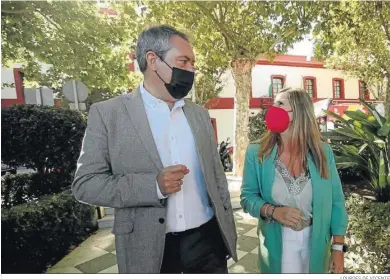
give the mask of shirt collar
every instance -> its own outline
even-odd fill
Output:
[[[163,101],[157,98],[150,93],[144,88],[143,84],[142,82],[140,86],[140,90],[142,97],[142,98],[145,104],[150,107],[155,108],[163,106],[167,106],[167,104]],[[172,110],[172,111],[177,108],[182,107],[186,104],[185,103],[184,99],[181,99],[176,101]]]

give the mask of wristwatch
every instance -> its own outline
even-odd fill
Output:
[[[344,252],[344,253],[348,251],[348,246],[344,244],[334,243],[336,244],[332,244],[332,250],[337,251]]]

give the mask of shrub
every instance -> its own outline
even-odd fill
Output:
[[[347,120],[328,110],[326,113],[336,119],[340,122],[339,127],[330,132],[322,133],[326,138],[330,140],[336,156],[336,163],[339,168],[349,168],[353,167],[359,171],[361,177],[367,181],[379,201],[385,202],[390,201],[390,120],[382,117],[374,107],[363,100],[359,99],[370,113],[366,114],[360,111],[346,111],[345,114],[351,119]]]
[[[348,237],[350,240],[350,250],[346,255],[346,261],[349,272],[356,273],[390,273],[390,203],[385,203],[375,202],[356,196],[351,195],[346,202],[348,211],[350,218],[348,233]]]
[[[2,160],[5,164],[15,167],[24,166],[35,170],[41,174],[48,170],[55,169],[64,172],[71,172],[76,168],[76,164],[79,154],[86,125],[86,121],[79,112],[61,108],[47,106],[29,105],[20,105],[7,108],[1,110],[2,123],[1,128]]]
[[[2,273],[41,273],[45,271],[48,266],[55,263],[68,253],[69,247],[80,243],[96,229],[95,215],[96,211],[94,207],[79,203],[73,199],[70,189],[57,195],[41,197],[38,201],[18,205],[6,210],[2,209],[2,219],[1,223],[2,229]]]
[[[259,140],[262,134],[267,131],[266,123],[265,122],[265,118],[266,110],[262,110],[257,114],[249,118],[249,138],[250,142],[251,142]]]
[[[2,201],[1,208],[9,208],[16,205],[32,201],[43,195],[58,193],[69,187],[72,182],[72,175],[65,173],[54,172],[45,174],[35,173],[29,173],[12,175],[12,174],[3,176],[2,178],[1,193]]]

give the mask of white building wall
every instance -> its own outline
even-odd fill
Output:
[[[350,77],[345,74],[341,71],[329,69],[319,68],[295,67],[265,65],[256,65],[252,71],[252,91],[253,97],[268,97],[271,80],[271,75],[280,75],[285,76],[286,86],[289,87],[303,87],[303,77],[308,76],[316,77],[317,87],[317,98],[333,98],[332,79],[335,78],[339,78],[344,79],[345,97],[347,99],[357,99],[359,96],[359,86],[358,79]],[[229,69],[222,77],[224,83],[224,87],[218,97],[234,97],[235,91],[236,91],[233,78]]]
[[[225,97],[223,98],[230,97],[234,97],[236,90],[235,83],[233,78],[232,73],[230,69],[229,69],[224,73],[223,73],[221,77],[221,81],[223,86],[222,90],[219,95],[219,97]]]
[[[233,144],[234,139],[234,109],[210,109],[209,112],[211,118],[215,118],[216,119],[217,131],[218,143],[222,143],[220,142],[225,141],[229,136],[231,140],[230,142]],[[260,112],[260,109],[251,109],[250,112],[250,116],[253,116]]]
[[[6,86],[6,84],[13,84],[15,83],[13,69],[9,68],[6,68],[2,67],[1,70],[1,88],[2,86],[1,93],[1,99],[17,99],[16,89],[15,89],[14,85],[11,87]]]
[[[317,94],[318,98],[333,98],[333,78],[340,78],[344,80],[344,91],[346,99],[359,99],[359,79],[348,76],[341,71],[329,69],[321,68],[295,67],[287,66],[257,65],[252,69],[252,95],[254,98],[263,97],[268,97],[270,84],[272,75],[280,75],[285,76],[286,86],[291,87],[298,87],[303,88],[303,77],[310,76],[316,78]],[[234,135],[234,109],[210,109],[209,112],[211,117],[216,119],[218,139],[219,143],[230,137],[232,144]],[[224,84],[223,90],[218,97],[225,98],[234,97],[236,90],[233,78],[230,69],[222,77]],[[251,117],[261,110],[259,109],[251,109]],[[371,93],[371,98],[374,98],[374,94]]]

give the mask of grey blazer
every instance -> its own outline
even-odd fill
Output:
[[[75,198],[79,201],[98,206],[103,206],[115,208],[115,218],[113,230],[115,237],[117,259],[120,273],[159,273],[163,257],[166,229],[166,200],[158,200],[156,185],[156,178],[158,173],[163,167],[148,121],[139,88],[134,93],[117,97],[106,101],[94,104],[90,108],[87,126],[72,188]],[[236,246],[237,237],[226,177],[219,156],[210,117],[207,110],[200,106],[186,100],[183,110],[194,136],[209,198],[217,219],[222,235],[231,257],[237,262]]]

